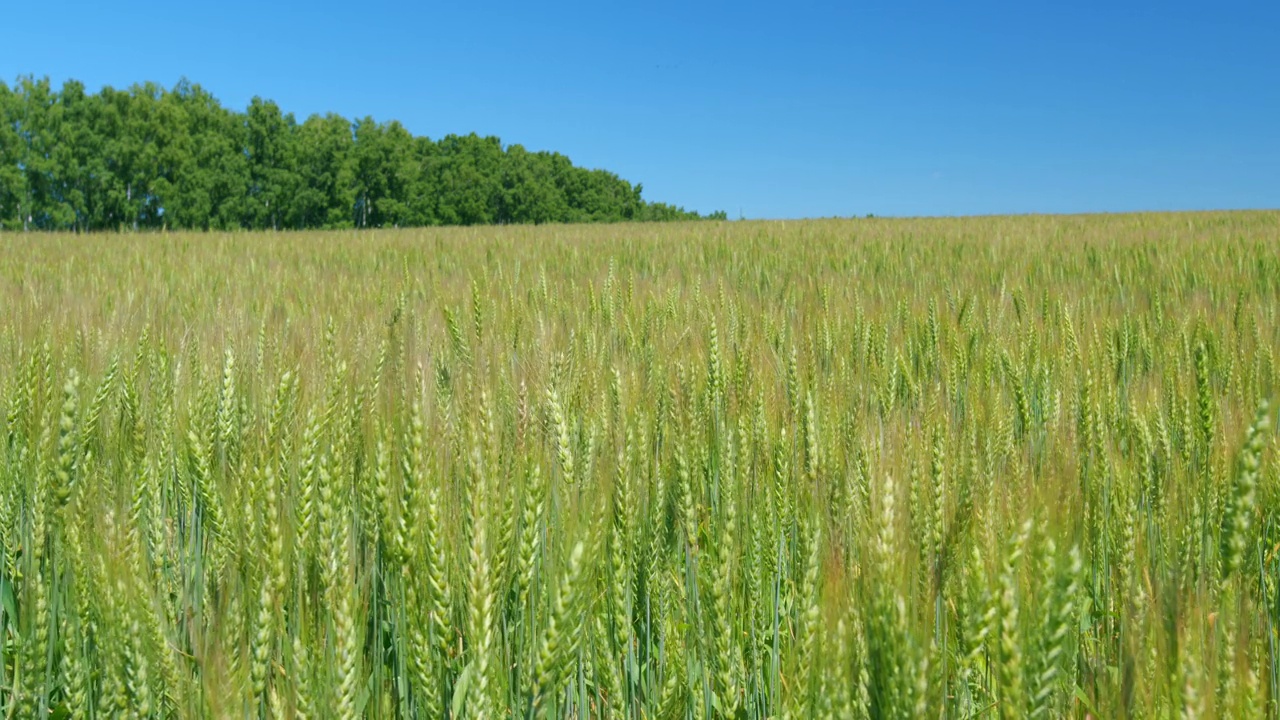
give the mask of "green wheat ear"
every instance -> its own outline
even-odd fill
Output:
[[[1241,450],[1239,468],[1234,478],[1226,511],[1223,518],[1221,535],[1222,539],[1223,577],[1229,576],[1238,569],[1246,558],[1246,552],[1249,548],[1249,537],[1256,511],[1257,493],[1262,457],[1266,441],[1265,436],[1270,427],[1270,409],[1268,400],[1263,399],[1258,406],[1254,421],[1247,430],[1244,445]]]
[[[572,550],[542,635],[537,664],[535,671],[536,689],[533,702],[536,713],[540,716],[546,716],[554,705],[556,695],[570,668],[579,643],[582,582],[585,546],[580,540]]]

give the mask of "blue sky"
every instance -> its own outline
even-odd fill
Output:
[[[5,10],[0,75],[10,82],[25,74],[82,80],[92,90],[151,79],[170,87],[184,75],[238,110],[257,94],[302,117],[321,111],[402,121],[416,135],[480,132],[534,149],[560,150],[579,165],[609,169],[644,186],[646,198],[752,219],[852,215],[924,215],[1280,207],[1280,2],[1040,2],[712,3],[456,3],[329,2],[103,3],[11,3]]]

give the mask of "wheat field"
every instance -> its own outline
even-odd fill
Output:
[[[346,233],[69,236],[0,233],[0,707],[12,718],[1276,718],[1280,710],[1280,455],[1273,417],[1280,381],[1280,212],[522,227]]]

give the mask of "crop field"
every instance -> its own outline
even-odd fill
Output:
[[[1280,709],[1280,459],[1275,422],[1280,376],[1280,212],[554,226],[371,232],[0,236],[0,710],[9,718],[1237,718],[1277,717]]]

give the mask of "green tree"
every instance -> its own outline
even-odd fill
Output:
[[[355,124],[352,161],[356,203],[354,222],[359,227],[377,227],[406,225],[413,215],[408,201],[410,192],[417,182],[417,176],[421,171],[420,165],[415,162],[413,136],[398,122],[379,124],[367,117]]]
[[[349,159],[354,143],[350,122],[335,114],[311,116],[300,126],[298,138],[298,164],[301,187],[295,202],[297,227],[347,228],[354,226],[355,190]]]
[[[70,224],[72,230],[83,231],[103,227],[99,216],[102,194],[101,183],[106,173],[104,151],[104,139],[99,129],[102,106],[102,97],[86,94],[83,84],[73,80],[65,83],[61,89],[59,103],[62,113],[53,154],[56,178],[56,193],[71,212]]]
[[[173,123],[163,151],[163,180],[169,188],[164,213],[165,224],[174,228],[227,229],[240,227],[250,182],[249,164],[244,152],[246,142],[244,125],[237,116],[221,107],[214,98],[199,86],[183,82],[163,98],[162,103],[172,111],[164,114]]]
[[[20,229],[24,226],[25,214],[23,205],[28,195],[24,166],[26,146],[20,132],[21,123],[25,105],[23,98],[5,82],[0,82],[0,229]]]
[[[554,166],[549,155],[545,153],[529,153],[520,145],[513,145],[507,148],[501,176],[501,192],[499,196],[497,222],[502,223],[535,223],[564,222],[570,217],[569,208],[563,192],[554,182]]]
[[[245,117],[249,166],[249,183],[245,205],[245,225],[255,229],[279,229],[289,216],[291,203],[299,187],[296,150],[296,123],[292,114],[284,115],[276,103],[256,97],[251,101]]]
[[[497,137],[482,138],[473,133],[466,136],[448,135],[439,142],[439,150],[426,169],[432,175],[438,194],[436,217],[445,225],[465,225],[488,224],[496,222],[500,187],[498,174],[502,165],[502,147]]]
[[[23,228],[57,229],[58,223],[65,220],[68,212],[57,196],[54,151],[56,147],[61,110],[57,105],[57,98],[47,78],[38,80],[27,76],[19,81],[17,91],[22,103],[17,129],[21,143],[20,152],[22,168],[25,178],[25,197],[22,202]]]

